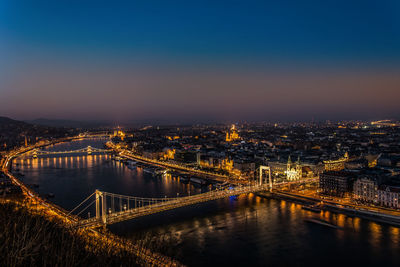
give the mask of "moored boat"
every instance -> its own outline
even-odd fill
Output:
[[[312,223],[320,225],[329,227],[337,229],[342,230],[343,228],[336,225],[332,224],[329,222],[321,219],[313,218],[308,218],[304,220],[307,222]]]
[[[304,206],[300,207],[304,210],[307,210],[313,212],[319,213],[321,210],[321,208],[317,206]]]
[[[190,180],[190,182],[201,185],[206,185],[206,181],[204,180],[199,178],[191,177]]]

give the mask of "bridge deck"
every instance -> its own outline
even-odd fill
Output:
[[[89,146],[84,148],[74,150],[62,151],[57,151],[39,150],[33,150],[33,153],[39,155],[58,154],[80,153],[93,153],[106,152],[113,151],[110,149],[102,149]]]
[[[270,187],[266,185],[258,185],[254,186],[237,187],[233,189],[227,190],[220,190],[208,192],[191,196],[178,198],[174,200],[167,201],[141,207],[118,212],[105,215],[105,224],[112,224],[156,213],[195,204],[209,201],[242,194],[253,193],[262,191],[266,190]],[[103,225],[102,217],[97,218],[95,217],[90,219],[82,220],[76,225],[79,227],[95,227]]]

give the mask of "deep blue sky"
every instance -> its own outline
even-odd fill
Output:
[[[400,98],[399,74],[400,60],[400,1],[306,1],[0,1],[0,58],[0,79],[0,113],[17,118],[48,117],[134,120],[138,119],[199,120],[217,117],[223,119],[307,119],[312,116],[330,119],[361,117],[398,116],[400,112],[393,99]],[[15,103],[24,103],[16,108]]]

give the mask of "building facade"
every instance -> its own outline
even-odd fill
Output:
[[[230,142],[240,139],[239,135],[234,124],[233,124],[230,129],[230,130],[226,132],[225,142],[226,140],[226,142]]]
[[[292,162],[290,155],[287,162],[288,163],[278,162],[268,162],[265,164],[271,168],[271,175],[276,178],[280,177],[284,177],[289,180],[296,180],[300,179],[305,176],[308,177],[312,177],[313,175],[313,170],[315,170],[315,166],[310,164],[302,164],[300,161],[300,157],[296,162]],[[304,168],[305,170],[302,169]]]
[[[378,193],[378,203],[379,205],[391,208],[400,208],[400,204],[399,200],[400,196],[400,187],[398,186],[393,186],[383,185],[379,188]]]
[[[347,151],[343,157],[336,160],[331,160],[323,161],[325,166],[325,171],[340,171],[344,169],[345,168],[345,164],[349,159],[349,157]]]
[[[327,171],[319,175],[319,181],[320,189],[323,194],[331,195],[336,196],[343,197],[352,191],[352,186],[354,178],[354,174],[349,172],[343,171]]]
[[[355,200],[359,200],[365,202],[375,203],[375,205],[378,201],[378,184],[376,180],[372,178],[364,177],[363,177],[356,180],[353,185],[353,196]]]

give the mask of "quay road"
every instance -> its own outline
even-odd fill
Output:
[[[356,210],[374,213],[379,213],[382,215],[392,216],[398,220],[400,220],[400,211],[398,210],[370,205],[366,205],[361,203],[356,203],[349,197],[345,198],[341,198],[332,196],[322,196],[317,193],[316,190],[303,190],[301,191],[293,191],[295,192],[287,191],[277,191],[280,193],[295,196],[302,198],[311,200],[317,202],[322,202],[326,205],[334,205],[338,208],[350,208]]]
[[[85,138],[99,137],[99,135],[92,136],[90,135],[69,137],[40,143],[26,147],[22,147],[9,152],[0,162],[0,169],[12,182],[14,184],[20,187],[24,196],[30,201],[30,205],[26,205],[27,208],[34,211],[39,211],[50,220],[57,219],[63,222],[66,227],[73,227],[82,219],[77,216],[69,214],[69,212],[54,204],[42,198],[33,190],[28,187],[12,174],[11,174],[9,170],[12,159],[18,156],[28,152],[34,149],[43,147],[59,143],[82,139]],[[168,257],[151,251],[138,245],[126,240],[124,240],[117,236],[108,232],[101,232],[95,229],[87,229],[79,233],[90,243],[93,244],[100,242],[111,244],[113,247],[124,250],[133,254],[142,259],[151,266],[182,266],[182,264]]]
[[[53,203],[41,198],[36,192],[27,186],[23,183],[9,171],[12,159],[18,156],[26,153],[32,150],[60,143],[83,139],[86,138],[92,138],[108,136],[103,133],[96,133],[92,135],[90,134],[81,134],[77,136],[67,137],[53,140],[49,141],[42,141],[32,145],[25,147],[21,147],[13,150],[6,154],[0,163],[1,164],[0,168],[3,173],[12,181],[12,183],[20,187],[25,197],[30,200],[35,209],[44,211],[52,217],[55,217],[61,220],[67,224],[75,224],[80,218],[73,215],[70,215],[68,211],[58,206]]]
[[[31,202],[32,207],[35,207],[35,209],[43,211],[50,217],[59,219],[67,224],[73,224],[78,221],[78,217],[71,215],[69,215],[67,211],[56,205],[46,200],[41,198],[35,191],[28,187],[12,174],[11,174],[9,170],[12,159],[18,156],[28,152],[35,149],[59,143],[71,141],[83,138],[83,136],[76,136],[74,137],[69,137],[45,142],[41,142],[37,144],[26,147],[22,147],[9,152],[4,158],[1,163],[1,170],[12,182],[14,184],[20,187],[24,196]]]
[[[220,182],[227,182],[231,184],[238,185],[250,185],[256,181],[251,182],[247,180],[241,179],[235,179],[229,176],[208,172],[191,168],[181,165],[150,159],[136,154],[126,149],[121,149],[116,147],[112,142],[108,142],[106,145],[110,148],[114,150],[118,155],[124,158],[140,162],[151,165],[175,170],[180,171],[184,173],[189,173],[203,178]],[[304,183],[310,183],[319,181],[317,177],[307,178],[299,180],[274,183],[273,186],[279,186],[294,185]]]
[[[304,205],[311,205],[319,204],[321,209],[354,217],[357,217],[380,223],[389,224],[398,227],[400,226],[400,211],[398,210],[355,203],[349,199],[333,198],[320,196],[316,192],[312,193],[308,192],[306,195],[302,190],[296,191],[290,191],[277,189],[272,191],[272,197],[276,195],[279,199],[283,198],[292,201],[298,201],[302,203],[308,203]]]
[[[119,156],[132,160],[152,165],[160,167],[167,168],[175,170],[192,174],[203,178],[212,180],[220,182],[228,182],[234,184],[246,184],[250,183],[246,180],[233,179],[232,177],[224,175],[208,172],[191,168],[181,165],[150,159],[136,154],[128,150],[124,149],[119,149],[112,145],[108,143],[109,147],[111,147],[117,152]]]

